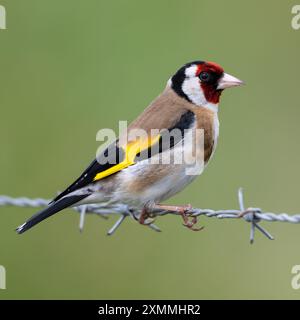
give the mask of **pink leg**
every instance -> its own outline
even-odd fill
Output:
[[[181,215],[184,222],[183,225],[191,230],[195,231],[199,231],[203,229],[205,227],[201,227],[197,228],[193,226],[197,223],[197,216],[191,217],[187,214],[188,211],[192,209],[192,207],[190,204],[188,205],[181,206],[165,205],[158,204],[153,207],[155,210],[155,208],[167,211],[177,212]],[[142,213],[141,216],[143,215]]]

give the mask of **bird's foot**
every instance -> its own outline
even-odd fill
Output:
[[[147,207],[144,207],[142,210],[140,215],[138,219],[138,222],[143,225],[148,226],[152,224],[155,220],[153,217],[154,216],[150,213],[152,212],[148,210]]]
[[[189,214],[187,214],[188,211],[192,209],[191,205],[186,206],[188,207],[182,207],[182,211],[180,213],[184,222],[183,225],[189,229],[193,231],[200,231],[204,229],[204,226],[199,227],[195,227],[198,221],[197,216],[192,216]]]
[[[181,206],[161,205],[156,205],[155,208],[158,208],[167,211],[178,212],[181,216],[183,220],[183,225],[189,229],[193,231],[200,231],[205,227],[194,227],[197,223],[198,221],[196,216],[192,216],[192,215],[188,213],[192,208],[193,207],[189,204],[187,205]]]

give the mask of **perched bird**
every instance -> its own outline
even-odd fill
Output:
[[[92,203],[123,203],[140,208],[139,222],[144,224],[153,209],[159,209],[178,212],[183,216],[184,225],[192,229],[196,221],[190,221],[185,213],[190,206],[176,206],[162,205],[161,202],[169,198],[181,190],[195,178],[197,174],[188,175],[186,170],[189,165],[184,160],[180,163],[166,163],[162,161],[167,155],[171,158],[186,151],[188,157],[196,154],[195,150],[189,146],[195,142],[196,134],[187,135],[201,128],[204,135],[201,155],[206,166],[216,147],[219,131],[218,107],[221,94],[224,89],[241,85],[242,81],[224,72],[223,68],[214,62],[194,61],[183,66],[170,78],[165,89],[141,114],[137,119],[133,121],[126,132],[127,136],[136,129],[143,129],[147,134],[146,138],[137,137],[131,141],[122,139],[122,135],[97,157],[75,182],[51,201],[47,207],[34,215],[23,224],[17,228],[17,232],[21,234],[43,220],[68,207]],[[172,138],[167,146],[162,143],[162,136],[175,128],[180,134]],[[114,161],[110,161],[110,154],[115,155]],[[201,146],[196,144],[196,149]],[[153,129],[157,129],[154,135]]]

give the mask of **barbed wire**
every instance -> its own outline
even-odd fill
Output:
[[[250,233],[250,243],[252,244],[254,241],[255,228],[269,239],[273,241],[274,237],[258,223],[262,221],[276,222],[300,223],[300,214],[290,215],[286,213],[277,214],[269,212],[264,212],[259,208],[252,208],[252,207],[245,209],[244,202],[243,191],[241,187],[238,191],[238,197],[239,209],[225,210],[220,210],[193,208],[187,210],[185,215],[192,217],[199,217],[201,216],[212,217],[220,219],[242,219],[251,224]],[[121,215],[115,223],[107,232],[108,235],[112,235],[121,225],[127,217],[131,217],[137,220],[141,213],[138,209],[130,207],[124,204],[109,205],[99,204],[92,204],[88,205],[83,205],[71,208],[80,214],[79,225],[79,230],[83,231],[86,214],[93,214],[106,219],[112,214]],[[31,199],[26,197],[14,198],[7,196],[0,196],[0,206],[36,207],[42,207],[47,206],[50,200],[39,198]],[[154,209],[151,213],[152,222],[157,217],[172,214],[179,215],[180,213],[173,211],[169,211],[158,209]],[[153,222],[147,224],[147,226],[155,231],[160,232],[161,230]]]

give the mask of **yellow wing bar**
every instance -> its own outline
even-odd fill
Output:
[[[108,169],[104,171],[100,172],[94,177],[93,181],[96,181],[120,171],[129,166],[135,163],[134,160],[136,156],[136,155],[149,148],[159,141],[160,137],[160,135],[153,137],[149,137],[146,139],[139,139],[135,141],[131,142],[128,143],[125,147],[125,156],[123,161]]]

